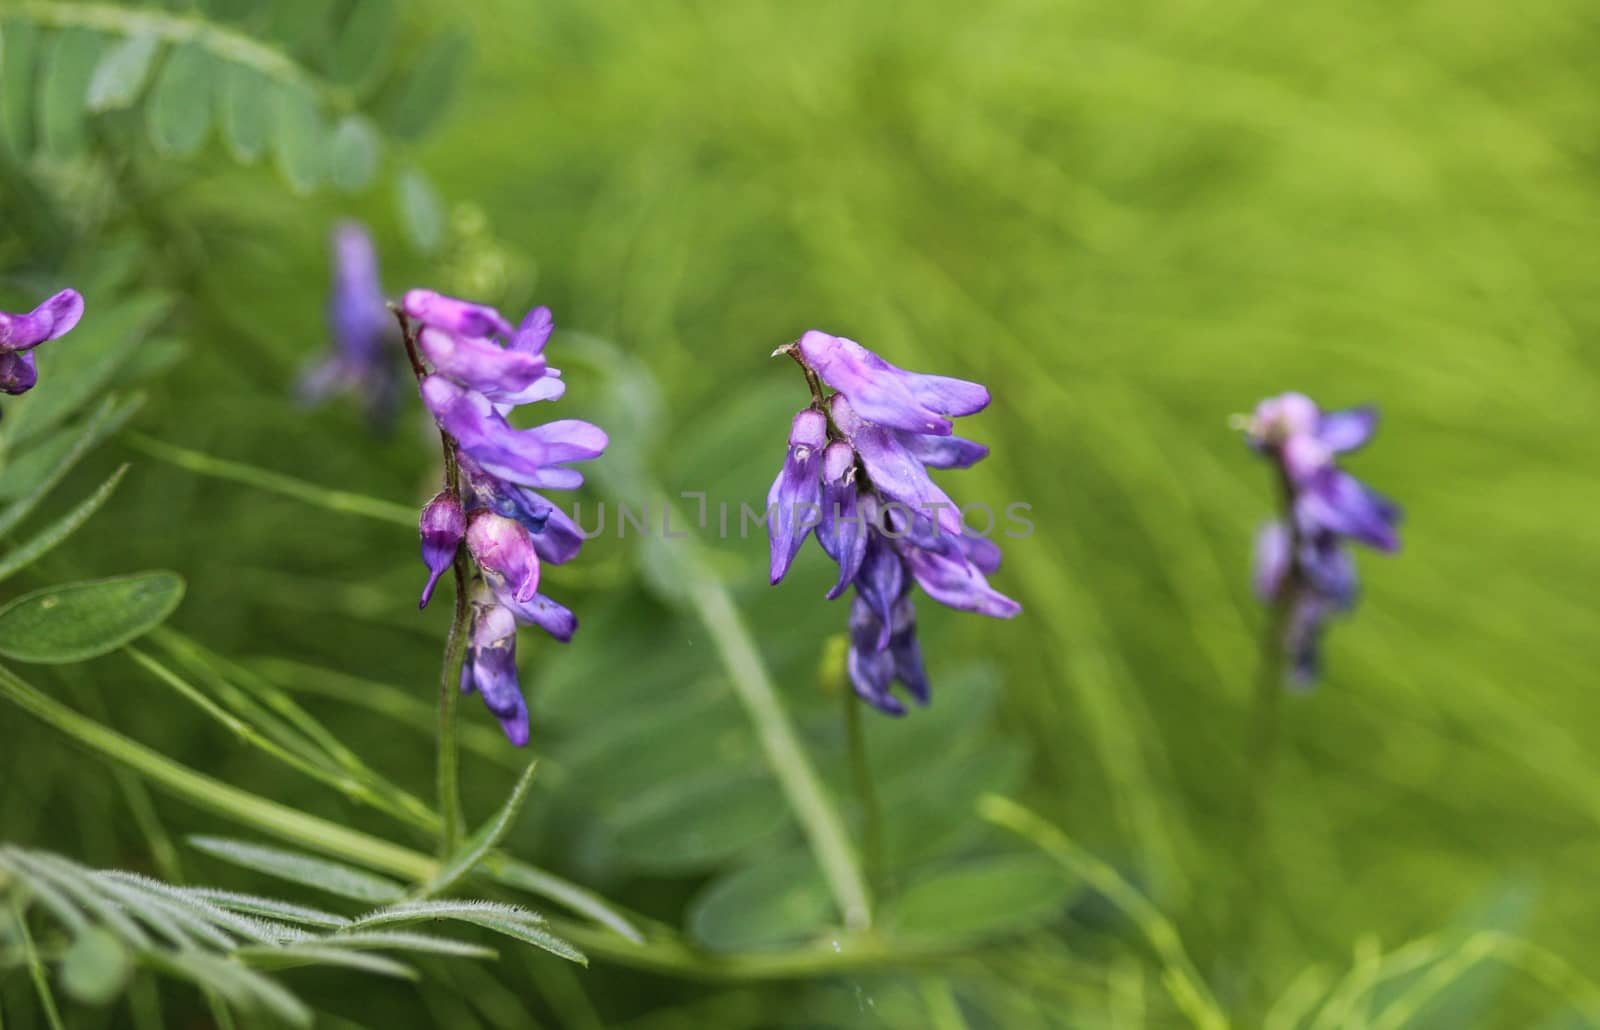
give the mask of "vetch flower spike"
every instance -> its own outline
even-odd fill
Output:
[[[1320,641],[1328,621],[1338,612],[1353,609],[1359,591],[1355,566],[1345,543],[1352,540],[1391,554],[1399,547],[1400,508],[1337,466],[1335,457],[1366,445],[1376,431],[1377,410],[1370,406],[1325,413],[1307,395],[1287,393],[1261,401],[1251,417],[1241,420],[1248,446],[1274,464],[1283,506],[1282,517],[1261,527],[1256,539],[1252,578],[1257,597],[1277,610],[1287,684],[1301,689],[1311,686],[1321,674]]]
[[[452,641],[471,628],[459,686],[479,693],[515,745],[525,744],[529,737],[528,714],[517,683],[515,632],[519,625],[537,626],[564,643],[577,631],[578,621],[569,609],[539,592],[542,563],[561,564],[577,557],[585,537],[575,522],[534,489],[574,489],[583,483],[583,474],[568,464],[600,457],[609,443],[605,432],[586,421],[559,420],[524,429],[514,428],[506,418],[520,405],[559,398],[565,392],[559,371],[548,367],[544,354],[555,324],[547,308],[533,308],[515,330],[494,308],[416,289],[406,293],[399,309],[419,393],[440,430],[445,451],[446,487],[423,512],[424,557],[432,572],[423,596],[424,604],[464,539],[472,588],[469,614],[459,605]]]
[[[372,425],[385,430],[393,417],[397,399],[398,335],[382,288],[375,245],[369,233],[360,223],[349,221],[338,224],[333,235],[333,284],[326,315],[332,340],[331,352],[301,378],[299,393],[306,403],[318,403],[339,392],[351,392],[360,398]]]
[[[988,455],[985,445],[953,435],[952,417],[974,413],[988,404],[988,390],[974,382],[901,370],[851,340],[813,331],[773,353],[790,356],[800,364],[812,394],[812,406],[794,416],[784,465],[768,494],[771,581],[781,581],[813,526],[821,549],[839,566],[839,577],[826,596],[836,599],[852,586],[847,665],[854,693],[886,714],[903,715],[907,707],[892,691],[897,682],[919,704],[927,704],[931,691],[916,633],[916,615],[911,595],[915,586],[946,606],[999,618],[1013,618],[1022,608],[990,586],[985,576],[998,570],[1001,550],[991,541],[965,533],[958,506],[928,475],[928,468],[967,468]]]

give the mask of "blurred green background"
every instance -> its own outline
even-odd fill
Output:
[[[349,403],[307,412],[291,399],[294,379],[326,341],[327,231],[343,215],[374,225],[390,290],[426,285],[503,305],[549,304],[560,326],[549,353],[571,383],[559,417],[617,417],[589,355],[612,345],[655,377],[657,404],[626,409],[622,493],[640,468],[663,489],[759,503],[805,386],[770,350],[812,327],[853,337],[902,366],[984,381],[995,401],[963,429],[993,449],[982,466],[941,476],[957,500],[1031,504],[1037,533],[1010,543],[995,585],[1026,608],[1006,624],[918,604],[934,707],[871,726],[895,863],[888,893],[937,862],[1028,850],[972,813],[983,790],[1014,794],[1141,887],[1175,923],[1201,972],[1246,1028],[1289,990],[1315,993],[1412,939],[1484,928],[1525,937],[1597,977],[1600,697],[1596,696],[1600,392],[1600,151],[1593,75],[1600,15],[1584,3],[1104,4],[997,0],[991,4],[503,1],[408,8],[406,18],[430,31],[469,23],[475,46],[450,115],[412,156],[450,212],[446,247],[426,257],[406,245],[387,194],[291,196],[270,171],[232,165],[216,142],[187,162],[135,158],[150,194],[114,220],[134,280],[182,298],[157,335],[184,346],[135,425],[148,436],[380,498],[418,504],[436,488],[436,454],[412,400],[392,436],[374,439]],[[700,623],[676,606],[649,544],[608,533],[545,582],[584,622],[571,646],[521,635],[536,752],[549,756],[513,849],[673,925],[720,874],[805,855]],[[93,471],[136,462],[108,513],[4,594],[67,578],[166,566],[189,578],[176,627],[281,682],[371,762],[425,797],[433,774],[427,713],[446,614],[413,609],[421,575],[414,534],[177,470],[116,444]],[[607,960],[572,972],[543,957],[440,972],[417,989],[318,973],[294,982],[328,1010],[371,1025],[738,1026],[962,1026],[1052,1026],[1180,1025],[1144,946],[1104,905],[1080,889],[1016,931],[963,942],[949,959],[783,982],[707,983],[640,972]],[[1325,683],[1284,703],[1258,877],[1245,859],[1246,742],[1262,613],[1248,592],[1248,543],[1272,504],[1271,482],[1226,419],[1287,388],[1335,407],[1372,401],[1384,413],[1378,440],[1349,467],[1407,509],[1399,556],[1361,555],[1362,604],[1329,635]],[[149,845],[110,773],[7,705],[0,709],[0,836],[101,864],[149,868]],[[828,779],[849,797],[826,645],[846,619],[814,547],[781,587],[766,586],[764,539],[707,541],[701,557],[731,589]],[[179,760],[295,806],[375,829],[385,824],[245,749],[116,655],[41,681]],[[1578,989],[1480,964],[1464,970],[1406,1026],[1565,1026]],[[482,817],[505,794],[518,763],[469,699],[468,810]],[[314,669],[385,683],[417,700],[412,727],[363,709],[360,685]],[[209,832],[218,821],[157,797],[170,832]],[[200,883],[239,877],[186,852],[184,874]],[[1257,911],[1258,931],[1239,936],[1240,906]]]

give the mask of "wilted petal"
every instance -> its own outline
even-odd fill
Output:
[[[474,513],[467,527],[466,540],[469,551],[502,604],[527,602],[536,594],[540,573],[539,561],[530,533],[519,522],[488,510],[481,510]]]
[[[820,468],[824,446],[827,441],[827,424],[825,416],[819,411],[807,409],[797,413],[792,422],[785,462],[769,491],[767,500],[770,552],[770,582],[776,584],[783,578],[807,536],[822,518]]]
[[[890,691],[896,672],[895,655],[877,641],[889,637],[889,628],[859,595],[852,603],[849,634],[850,638],[847,665],[854,692],[861,698],[878,709],[892,715],[905,715],[905,707]]]
[[[426,327],[417,336],[418,347],[437,372],[468,388],[483,394],[493,401],[510,403],[544,377],[546,365],[542,356],[507,349],[488,339],[461,336]]]
[[[1258,531],[1255,542],[1252,581],[1256,596],[1263,601],[1271,601],[1277,597],[1288,572],[1290,557],[1290,533],[1288,527],[1280,521],[1272,521],[1263,525]]]
[[[458,500],[447,491],[441,491],[423,509],[419,524],[422,557],[430,572],[419,602],[419,608],[426,608],[439,578],[453,563],[459,544],[466,532],[466,517]]]
[[[18,352],[0,352],[0,392],[11,395],[19,395],[25,393],[35,385],[38,379],[34,356],[30,350]]]
[[[1364,446],[1371,438],[1375,431],[1378,418],[1377,408],[1367,405],[1335,412],[1322,413],[1316,429],[1316,436],[1332,451],[1338,453],[1348,452]]]
[[[928,467],[947,469],[969,468],[987,456],[990,450],[987,446],[956,436],[940,437],[914,433],[897,432],[896,436],[908,452]]]
[[[402,309],[406,315],[429,327],[460,336],[481,338],[496,335],[508,337],[513,333],[512,327],[496,310],[491,307],[444,296],[432,290],[414,289],[406,293],[402,301]]]
[[[66,289],[57,293],[26,314],[11,314],[0,312],[0,352],[28,350],[45,341],[58,338],[74,328],[82,316],[84,305],[81,295],[76,290]]]
[[[813,330],[806,332],[796,344],[801,354],[822,380],[847,398],[861,418],[883,426],[915,433],[947,436],[953,431],[949,416],[974,413],[988,403],[988,391],[981,385],[953,378],[905,372],[854,341]]]
[[[828,445],[823,458],[822,523],[817,529],[817,538],[824,551],[839,565],[840,573],[835,585],[826,595],[830,599],[840,596],[853,580],[859,570],[866,551],[868,517],[859,501],[859,492],[855,482],[855,457],[850,445],[837,441]]]
[[[931,691],[915,630],[914,617],[903,630],[898,630],[892,635],[889,652],[893,656],[896,677],[910,692],[919,704],[925,705],[930,701]],[[903,603],[909,608],[910,603],[907,599]]]

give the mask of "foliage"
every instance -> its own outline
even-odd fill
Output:
[[[21,0],[0,10],[0,310],[77,284],[93,317],[40,353],[41,388],[0,406],[0,840],[0,974],[7,1030],[112,1004],[143,1028],[268,1007],[345,1026],[1260,1026],[1272,1029],[1600,1026],[1587,859],[1600,775],[1584,743],[1600,731],[1592,679],[1596,401],[1596,305],[1581,240],[1600,214],[1591,186],[1594,22],[1570,3],[1534,10],[1482,3],[1393,8],[1138,10],[1087,4],[534,4],[255,3],[133,4]],[[355,410],[299,407],[292,383],[324,339],[327,228],[348,213],[374,223],[390,288],[424,285],[504,305],[550,304],[572,413],[606,427],[614,444],[580,497],[587,526],[604,500],[612,523],[577,563],[545,572],[583,621],[574,643],[523,648],[535,734],[526,756],[471,712],[459,724],[471,834],[455,854],[436,854],[432,695],[448,612],[416,613],[415,509],[438,485],[414,406],[388,438],[370,437]],[[996,397],[970,430],[995,456],[959,476],[962,496],[1031,503],[1037,533],[1011,542],[997,580],[1026,610],[1006,626],[924,612],[933,706],[864,726],[876,805],[861,798],[841,724],[840,628],[820,559],[768,588],[760,528],[739,535],[738,503],[760,504],[803,389],[765,354],[811,326],[855,336],[902,364],[983,379]],[[1274,778],[1256,784],[1243,751],[1259,619],[1242,564],[1271,492],[1225,422],[1260,396],[1293,386],[1334,404],[1378,402],[1385,424],[1359,472],[1407,505],[1407,554],[1363,565],[1363,612],[1331,635],[1327,684],[1285,702]],[[853,864],[872,901],[869,931],[846,926]],[[1252,857],[1239,801],[1259,790],[1267,827]],[[621,502],[674,529],[618,534]],[[216,997],[159,986],[149,973],[209,984]],[[419,944],[500,952],[493,965]],[[416,971],[400,988],[367,976]]]

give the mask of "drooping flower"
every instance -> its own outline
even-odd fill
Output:
[[[917,638],[912,589],[917,586],[939,603],[1003,619],[1017,615],[1021,605],[992,589],[985,577],[999,568],[999,547],[966,531],[958,507],[928,474],[928,468],[966,468],[988,455],[985,446],[954,436],[951,418],[974,413],[989,403],[988,390],[973,382],[900,370],[854,341],[812,330],[779,351],[797,360],[813,384],[813,404],[794,416],[785,462],[768,496],[772,583],[782,580],[807,536],[814,531],[821,549],[839,566],[839,577],[827,596],[832,600],[854,586],[849,623],[848,670],[855,694],[883,712],[900,716],[907,708],[891,690],[898,681],[918,704],[927,704],[931,691]],[[816,381],[837,391],[823,397]]]
[[[332,236],[333,277],[326,315],[331,339],[329,350],[300,380],[299,394],[306,403],[319,403],[338,393],[352,393],[360,400],[373,427],[386,430],[392,420],[398,399],[397,363],[399,356],[399,332],[381,285],[375,245],[367,230],[359,223],[347,221],[337,225]]]
[[[516,745],[528,740],[527,711],[518,687],[514,653],[516,626],[537,625],[559,641],[569,641],[578,627],[572,611],[539,592],[541,563],[564,564],[578,555],[584,535],[575,522],[534,490],[579,488],[584,476],[569,464],[599,457],[609,443],[604,431],[580,420],[560,420],[525,429],[514,428],[507,419],[518,406],[561,398],[565,389],[558,370],[548,367],[543,351],[555,325],[547,308],[533,308],[516,329],[493,308],[415,289],[404,296],[400,310],[419,325],[413,339],[421,397],[445,437],[457,473],[459,528],[447,508],[435,515],[438,548],[428,557],[429,507],[423,515],[424,551],[431,573],[423,604],[463,538],[479,585],[472,596],[472,630],[461,681],[463,690],[478,691]]]
[[[422,558],[430,573],[423,589],[418,608],[426,607],[443,572],[452,566],[459,546],[466,533],[466,516],[459,500],[447,490],[437,494],[424,508],[419,525],[422,542]]]
[[[1289,685],[1305,688],[1320,678],[1320,642],[1327,623],[1336,614],[1353,608],[1359,591],[1354,563],[1344,543],[1350,539],[1390,554],[1398,549],[1399,507],[1337,466],[1337,456],[1363,447],[1376,431],[1377,411],[1370,406],[1325,413],[1305,394],[1288,393],[1261,401],[1253,415],[1241,421],[1249,446],[1274,464],[1284,511],[1281,517],[1261,527],[1255,545],[1253,584],[1259,599],[1282,610],[1283,645]]]
[[[77,325],[83,314],[84,304],[81,296],[76,290],[66,289],[57,293],[27,313],[15,314],[0,312],[0,393],[16,396],[25,393],[36,385],[39,375],[32,350],[42,343],[61,337]]]

